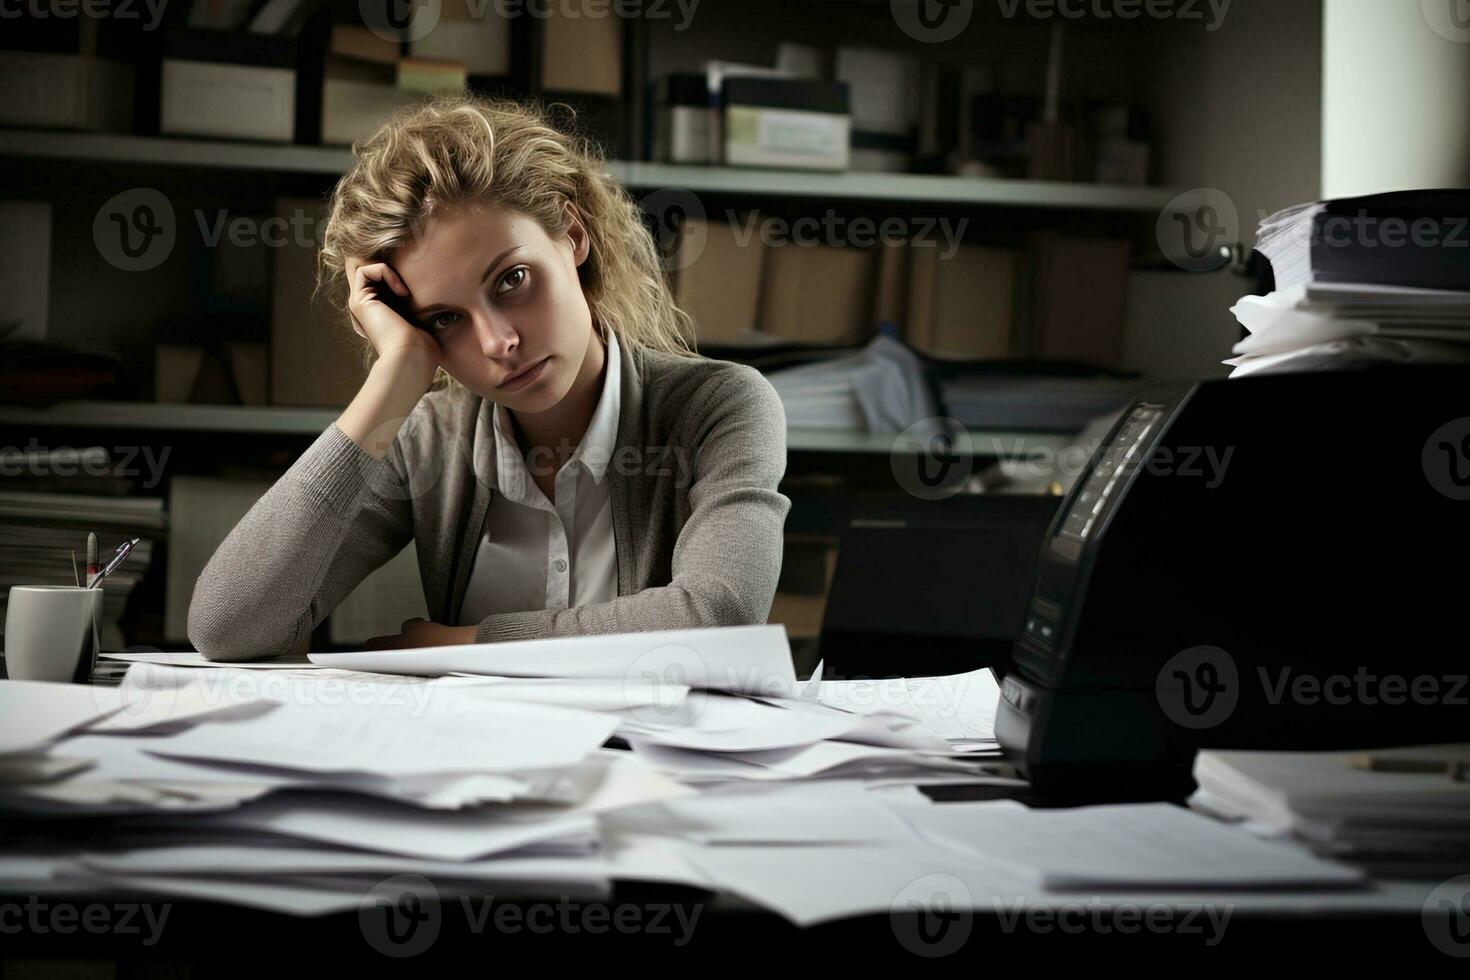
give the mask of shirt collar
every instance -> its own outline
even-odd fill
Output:
[[[598,483],[602,482],[615,449],[621,411],[621,355],[615,331],[607,330],[604,377],[601,393],[586,432],[566,465],[581,463]],[[535,498],[530,493],[531,481],[508,415],[502,404],[496,402],[493,411],[493,421],[496,437],[497,482],[501,493],[509,498],[523,502]]]

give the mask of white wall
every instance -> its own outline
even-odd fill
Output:
[[[1470,5],[1460,0],[1427,0],[1423,3],[1394,0],[1325,0],[1323,39],[1323,107],[1322,152],[1324,197],[1341,197],[1404,189],[1470,186],[1470,17]]]
[[[1240,240],[1251,243],[1260,217],[1283,207],[1320,197],[1321,67],[1321,8],[1319,0],[1232,0],[1218,30],[1208,33],[1196,22],[1169,23],[1159,32],[1153,87],[1159,159],[1156,178],[1168,187],[1220,189],[1235,206]],[[1151,378],[1205,377],[1228,372],[1221,364],[1241,331],[1228,308],[1253,285],[1225,271],[1211,273],[1137,272],[1131,278],[1124,363]],[[1364,0],[1370,2],[1418,6],[1417,0]]]

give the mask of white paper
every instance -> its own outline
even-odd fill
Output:
[[[548,817],[545,809],[531,810],[529,816],[517,814],[512,807],[494,806],[462,811],[425,811],[373,800],[322,794],[273,795],[234,812],[192,818],[187,829],[196,832],[235,830],[313,841],[375,852],[444,861],[466,861],[537,844],[550,846],[565,853],[586,853],[596,846],[597,825],[595,816],[580,814]]]
[[[922,721],[926,730],[945,739],[994,739],[994,723],[999,697],[999,687],[991,671],[985,668],[963,674],[935,677],[822,681],[816,698],[824,705],[861,713],[885,711],[911,714]]]
[[[514,677],[549,677],[599,679],[687,686],[742,693],[790,697],[796,688],[789,644],[783,627],[778,625],[747,626],[595,635],[484,644],[453,645],[417,649],[309,654],[313,664],[385,673],[430,676],[464,673]]]
[[[0,739],[0,755],[34,749],[47,743],[68,731],[118,711],[122,706],[122,697],[116,689],[89,685],[3,679],[0,683]]]
[[[601,745],[618,725],[612,716],[551,706],[504,701],[488,702],[442,688],[425,700],[385,696],[366,703],[349,701],[311,705],[287,703],[260,717],[203,724],[160,740],[148,750],[173,757],[272,766],[287,770],[318,772],[362,772],[394,776],[457,772],[504,772],[522,769],[542,769],[573,764]]]
[[[1053,889],[1301,887],[1353,887],[1365,882],[1362,871],[1317,858],[1303,848],[1260,840],[1235,827],[1166,803],[1106,805],[1034,810],[1012,800],[900,806],[896,808],[913,827],[936,844],[988,861],[1001,862]]]
[[[101,653],[99,658],[130,663],[145,663],[169,666],[248,669],[306,669],[314,666],[305,655],[286,655],[260,660],[223,663],[208,660],[201,654],[194,651],[140,651],[134,652]]]

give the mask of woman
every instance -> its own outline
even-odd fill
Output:
[[[470,96],[451,96],[403,110],[355,151],[355,163],[333,192],[317,283],[345,286],[350,324],[373,348],[366,380],[347,408],[244,517],[215,553],[196,584],[187,620],[191,641],[208,659],[225,661],[280,654],[298,645],[364,577],[414,541],[430,618],[409,620],[398,635],[376,638],[369,647],[412,647],[765,622],[780,571],[783,523],[791,502],[777,490],[785,465],[785,415],[772,386],[752,368],[697,356],[684,343],[689,318],[675,306],[636,204],[605,173],[595,153],[549,124],[537,109]]]

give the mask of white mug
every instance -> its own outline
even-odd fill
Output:
[[[9,679],[87,683],[94,669],[98,648],[98,625],[102,608],[103,590],[62,585],[11,586],[6,610],[4,639],[6,671]]]

